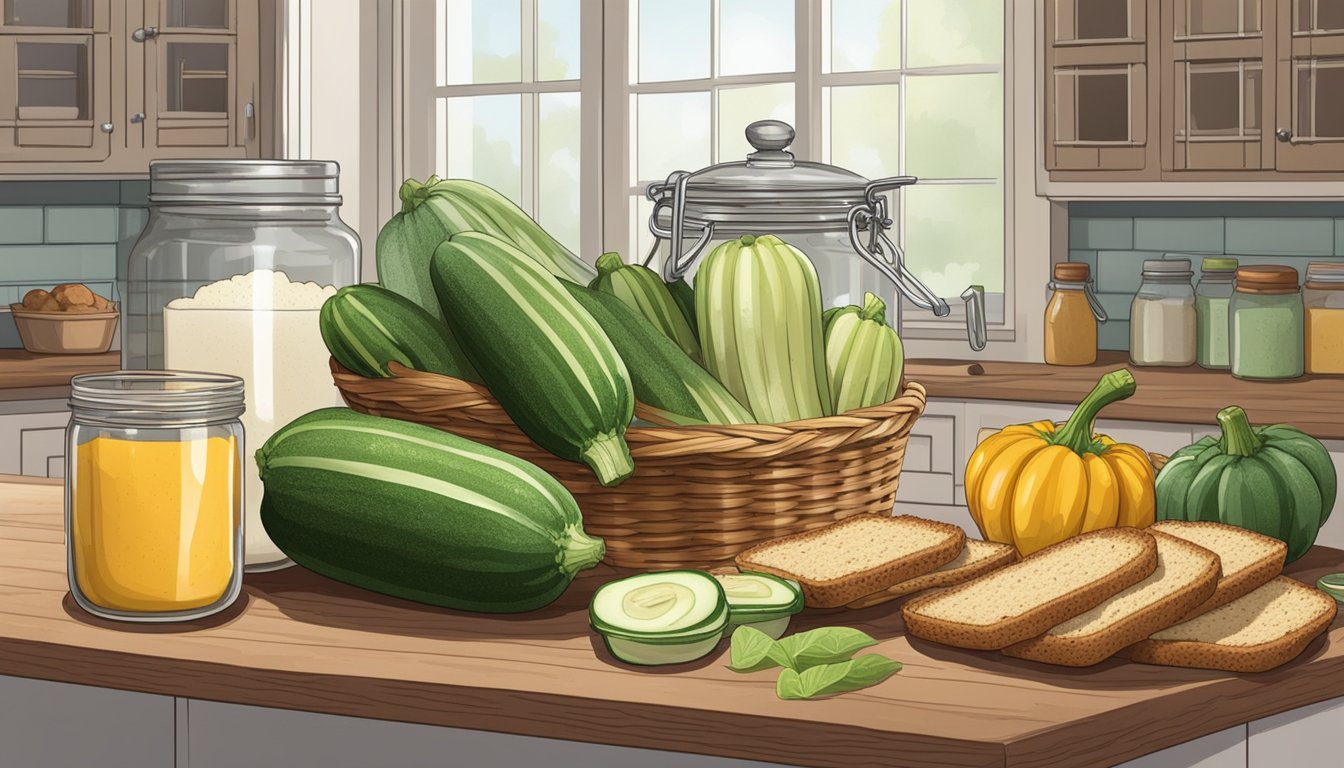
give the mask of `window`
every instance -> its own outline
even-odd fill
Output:
[[[436,0],[436,15],[428,21],[408,12],[408,29],[431,21],[437,34],[436,82],[421,89],[407,88],[408,98],[429,101],[431,167],[442,175],[473,177],[507,194],[575,251],[590,259],[603,249],[642,259],[652,246],[644,188],[676,171],[742,160],[749,151],[743,128],[755,119],[776,118],[795,125],[797,159],[832,163],[873,179],[908,174],[921,179],[893,199],[894,233],[914,274],[943,297],[955,298],[972,282],[986,286],[990,322],[1003,322],[1005,267],[1003,0],[608,0]],[[414,146],[408,148],[408,175],[416,175]],[[414,79],[416,54],[411,52],[408,69]],[[417,143],[412,125],[406,141]]]

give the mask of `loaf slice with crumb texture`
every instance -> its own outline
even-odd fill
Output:
[[[1312,640],[1329,629],[1337,613],[1336,601],[1324,592],[1287,577],[1280,576],[1248,594],[1205,614],[1158,632],[1128,649],[1130,659],[1143,663],[1250,673],[1264,671],[1283,665],[1300,655]]]
[[[1112,656],[1123,648],[1179,621],[1193,608],[1208,599],[1215,591],[1220,573],[1219,555],[1185,540],[1149,529],[1157,542],[1158,566],[1149,577],[1107,599],[1097,606],[1050,629],[1040,636],[1009,646],[1002,651],[1005,655],[1065,666],[1092,666]]]
[[[1039,635],[1058,624],[1086,612],[1112,596],[1150,576],[1157,568],[1157,546],[1153,536],[1135,528],[1113,528],[1089,532],[1043,549],[1015,563],[959,585],[928,595],[914,598],[903,607],[902,613],[909,633],[923,639],[952,646],[981,650],[997,650]]]
[[[859,609],[881,604],[926,590],[949,587],[972,579],[1017,561],[1017,550],[1011,545],[972,539],[966,539],[964,547],[955,559],[932,572],[896,584],[884,590],[858,599],[847,604],[846,608]]]
[[[1168,520],[1156,523],[1146,529],[1182,538],[1217,554],[1220,558],[1222,573],[1215,591],[1211,597],[1189,612],[1184,620],[1206,613],[1246,595],[1280,575],[1285,562],[1287,547],[1283,541],[1242,528],[1217,522]]]
[[[859,514],[818,529],[761,543],[737,555],[736,563],[741,570],[765,573],[796,581],[803,591],[805,605],[817,608],[838,607],[858,598],[934,570],[954,559],[964,546],[965,535],[961,527],[916,517]]]

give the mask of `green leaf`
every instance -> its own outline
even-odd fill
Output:
[[[900,663],[877,654],[871,654],[848,661],[812,667],[800,673],[787,669],[782,672],[777,684],[777,696],[784,700],[810,699],[858,690],[878,684],[902,668]]]
[[[878,641],[860,630],[844,627],[824,627],[789,636],[778,641],[778,646],[787,658],[785,665],[800,673],[812,667],[849,660],[859,650],[876,645]]]
[[[730,657],[729,669],[743,674],[786,665],[786,658],[782,653],[776,642],[764,633],[749,626],[738,626],[731,636]]]

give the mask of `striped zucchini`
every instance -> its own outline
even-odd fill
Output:
[[[395,361],[414,370],[441,374],[480,383],[479,376],[446,326],[408,299],[377,285],[361,284],[342,288],[324,303],[320,311],[319,328],[328,349],[345,368],[366,377],[389,377],[388,362]]]
[[[603,329],[626,365],[636,400],[657,409],[674,424],[735,424],[754,423],[752,416],[717,380],[687,356],[677,345],[657,331],[646,319],[615,296],[566,282],[564,287]]]
[[[833,411],[823,349],[820,288],[815,268],[803,253],[773,235],[747,236],[718,245],[705,259],[695,277],[697,316],[706,367],[762,423],[777,423],[830,415]]]
[[[431,427],[334,408],[310,412],[280,429],[255,454],[264,489],[260,517],[268,535],[293,561],[330,578],[388,595],[456,609],[499,613],[534,610],[548,604],[565,591],[576,572],[596,565],[605,553],[603,540],[586,535],[575,499],[555,479],[528,462]]]
[[[616,252],[606,252],[595,261],[599,275],[588,286],[614,296],[639,313],[659,331],[673,341],[694,361],[701,363],[701,349],[694,332],[682,313],[668,287],[655,272],[639,264],[625,264]]]
[[[680,278],[675,281],[666,284],[669,291],[696,338],[698,344],[698,325],[696,316],[694,291],[684,278]]]
[[[863,308],[852,306],[840,308],[826,325],[825,336],[826,361],[835,414],[891,402],[900,390],[904,359],[903,345],[896,332],[885,323],[886,304],[873,293],[865,293]]]
[[[431,279],[449,324],[487,386],[519,428],[542,447],[560,457],[588,464],[603,485],[617,485],[633,472],[633,463],[623,436],[633,416],[634,397],[627,369],[606,335],[587,312],[564,289],[561,282],[509,243],[486,234],[464,231],[439,245],[432,258]]]
[[[596,276],[596,271],[565,248],[511,201],[490,187],[465,179],[442,179],[432,176],[422,184],[412,179],[405,180],[400,190],[402,209],[383,226],[377,238],[376,255],[379,283],[410,299],[440,320],[443,316],[428,277],[430,259],[434,250],[442,241],[460,232],[473,231],[489,234],[513,244],[556,276],[586,285]]]

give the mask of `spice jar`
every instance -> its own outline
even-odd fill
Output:
[[[1286,379],[1301,376],[1304,371],[1304,307],[1296,270],[1285,266],[1258,265],[1239,268],[1236,273],[1236,284],[1230,307],[1231,319],[1230,343],[1232,372],[1235,377],[1250,379]]]
[[[358,282],[359,241],[339,217],[338,166],[330,161],[254,160],[153,161],[150,165],[150,218],[128,261],[129,284],[123,289],[123,366],[129,369],[173,369],[238,375],[245,380],[247,401],[243,421],[249,439],[258,447],[283,425],[312,410],[344,404],[329,372],[329,354],[319,332],[319,308],[338,288]],[[246,571],[274,570],[292,564],[266,534],[259,515],[263,489],[253,456],[245,457],[247,534]]]
[[[1229,332],[1229,309],[1238,262],[1235,258],[1219,257],[1208,257],[1203,259],[1201,266],[1201,277],[1195,288],[1197,327],[1196,362],[1202,367],[1210,369],[1226,369],[1230,367]]]
[[[1131,305],[1130,358],[1136,366],[1190,366],[1196,361],[1196,316],[1194,291],[1190,282],[1193,275],[1189,259],[1147,260],[1143,261],[1142,284]]]
[[[1344,374],[1344,263],[1310,263],[1307,268],[1303,297],[1305,312],[1304,334],[1305,338],[1305,372],[1312,374]]]
[[[1067,366],[1089,365],[1095,363],[1097,354],[1097,323],[1107,321],[1106,314],[1092,291],[1089,265],[1081,262],[1065,262],[1054,265],[1054,280],[1048,286],[1054,292],[1045,311],[1045,360],[1047,364]]]
[[[243,532],[242,463],[245,439],[239,419],[244,407],[244,383],[235,376],[164,371],[124,371],[76,376],[71,381],[72,418],[67,433],[65,514],[68,582],[75,601],[82,609],[103,618],[147,622],[195,619],[224,610],[241,592]]]

